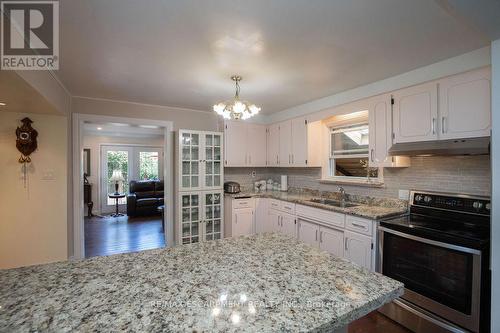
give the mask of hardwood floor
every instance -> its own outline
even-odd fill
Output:
[[[132,252],[165,247],[164,235],[161,231],[161,217],[159,216],[130,218],[126,216],[115,218],[110,217],[100,218],[96,217],[90,218],[85,218],[85,257],[90,257]]]
[[[402,326],[378,312],[379,311],[374,311],[348,325],[348,333],[411,333],[411,331]]]

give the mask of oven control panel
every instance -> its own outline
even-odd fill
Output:
[[[490,215],[491,203],[489,199],[484,197],[478,197],[463,195],[450,195],[425,192],[411,192],[411,205],[418,206],[422,206],[432,208],[446,209],[447,210],[465,212],[486,215]]]

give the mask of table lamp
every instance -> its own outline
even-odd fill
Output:
[[[115,182],[115,195],[118,195],[119,193],[118,191],[119,187],[119,183],[124,181],[125,180],[122,174],[122,171],[118,169],[115,170],[114,169],[111,177],[109,180],[113,182]]]

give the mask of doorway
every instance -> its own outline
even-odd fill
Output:
[[[173,138],[172,123],[167,121],[157,121],[129,118],[73,114],[73,180],[75,185],[73,189],[73,220],[74,258],[83,258],[91,256],[140,251],[147,249],[174,245],[173,224]],[[95,187],[93,199],[95,204],[95,216],[88,216],[87,206],[84,202],[83,151],[88,152],[93,147],[85,147],[89,126],[95,130],[93,134],[101,137],[98,148],[94,147],[91,159],[98,169],[93,175],[85,177]],[[146,200],[146,205],[155,200],[155,206],[148,207],[152,214],[145,214],[142,208],[133,216],[129,216],[127,202],[131,193],[131,185],[135,182],[135,191],[146,190],[145,196],[152,194],[144,186],[153,186],[153,197]],[[116,199],[108,195],[119,192],[118,212],[124,216],[110,216],[116,210]],[[147,132],[151,132],[156,136],[155,140],[146,140],[145,136]],[[120,175],[113,178],[114,171]],[[164,207],[157,211],[160,205]]]

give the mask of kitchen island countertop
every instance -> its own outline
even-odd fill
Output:
[[[403,294],[403,284],[307,245],[287,236],[278,234],[261,234],[141,252],[4,270],[0,270],[0,331],[51,331],[63,332],[76,331],[195,332],[240,331],[259,332],[282,331],[307,331],[324,332],[341,329],[351,322]]]

